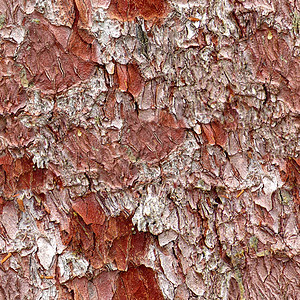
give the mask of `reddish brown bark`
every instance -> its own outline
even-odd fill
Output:
[[[281,0],[271,1],[194,1],[190,0],[150,1],[114,0],[12,1],[0,0],[0,299],[283,299],[297,299],[299,292],[299,253],[300,249],[299,188],[300,176],[299,139],[300,67],[299,56],[300,10],[298,2]]]

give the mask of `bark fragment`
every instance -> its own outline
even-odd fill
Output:
[[[0,299],[297,299],[299,292],[299,202],[300,161],[299,156],[299,92],[300,82],[299,5],[290,1],[196,1],[192,0],[148,1],[115,0],[19,1],[0,0],[0,252]]]

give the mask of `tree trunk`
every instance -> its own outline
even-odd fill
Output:
[[[299,183],[300,179],[299,134],[300,80],[300,6],[298,1],[284,0],[231,0],[25,0],[0,0],[0,179],[1,183],[0,206],[0,299],[116,299],[299,299],[300,289]]]

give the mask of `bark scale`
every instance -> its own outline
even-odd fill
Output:
[[[296,299],[300,293],[299,183],[300,179],[299,134],[300,82],[300,9],[298,1],[162,0],[44,0],[12,1],[0,0],[0,254],[0,299]]]

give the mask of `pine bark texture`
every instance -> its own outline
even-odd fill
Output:
[[[295,0],[65,0],[0,0],[0,299],[82,299],[86,300],[161,299],[275,299],[295,300],[300,298],[299,184],[300,180],[299,134],[300,86],[300,2]]]

